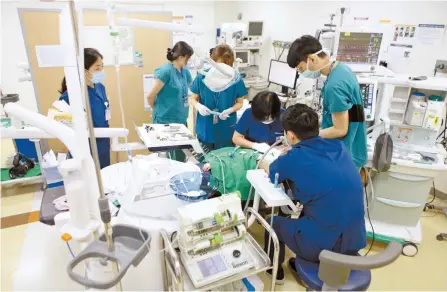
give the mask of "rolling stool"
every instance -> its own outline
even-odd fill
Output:
[[[368,289],[371,281],[371,274],[370,270],[385,266],[393,262],[398,258],[402,251],[402,245],[398,242],[390,242],[385,250],[375,255],[365,257],[361,256],[354,256],[344,255],[325,250],[322,251],[319,256],[320,263],[312,263],[296,257],[295,264],[297,273],[301,280],[307,287],[307,291],[313,290],[316,291],[364,291]]]

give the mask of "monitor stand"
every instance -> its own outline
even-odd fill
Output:
[[[288,87],[284,86],[283,85],[281,91],[286,97],[288,94]]]

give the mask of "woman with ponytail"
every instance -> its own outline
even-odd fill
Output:
[[[194,53],[193,49],[185,42],[181,41],[176,43],[172,49],[169,48],[166,56],[169,62],[156,69],[154,73],[155,78],[151,89],[147,97],[149,104],[153,110],[152,112],[153,124],[166,124],[175,123],[186,124],[189,112],[188,88],[192,80],[191,74],[186,67],[189,59]],[[185,157],[183,151],[175,151],[170,157],[181,162]]]
[[[200,142],[204,143],[208,149],[217,149],[232,146],[232,138],[237,120],[236,113],[243,105],[243,101],[248,92],[242,79],[238,72],[233,69],[234,57],[233,51],[227,44],[221,44],[212,50],[211,57],[218,65],[222,69],[234,78],[226,76],[214,67],[210,69],[198,74],[193,82],[191,89],[192,94],[191,99],[191,104],[198,112],[196,127],[196,132]]]

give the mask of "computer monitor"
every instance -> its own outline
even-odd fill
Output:
[[[235,51],[235,59],[241,59],[243,64],[249,64],[250,62],[250,52],[247,50],[243,51]]]
[[[295,89],[298,76],[298,71],[294,68],[290,68],[288,64],[284,62],[272,59],[270,65],[268,77],[268,81],[275,84],[279,85],[283,87],[283,93],[285,88]]]
[[[263,22],[261,21],[251,21],[249,22],[248,23],[248,37],[261,37],[263,34]]]
[[[381,48],[383,37],[383,32],[369,32],[358,29],[352,29],[344,28],[337,31],[335,36],[334,51],[334,55],[337,61],[341,61],[347,64],[355,72],[372,72],[379,65],[381,53]]]

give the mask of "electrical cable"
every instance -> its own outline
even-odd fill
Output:
[[[433,180],[433,197],[431,201],[425,204],[428,205],[426,204],[431,204],[435,201],[436,197],[436,193],[435,184]]]
[[[225,175],[224,170],[223,163],[220,157],[219,157],[213,153],[210,152],[209,154],[210,154],[218,159],[221,165],[221,168],[223,180],[223,189],[225,195],[226,193],[226,188],[225,179]]]
[[[375,231],[370,217],[369,208],[369,204],[367,196],[367,189],[365,185],[364,189],[365,191],[365,195],[367,207],[367,214],[368,218],[372,231],[372,241],[368,250],[365,254],[364,256],[367,256],[370,252],[375,241]]]
[[[277,60],[280,61],[281,58],[285,50],[285,48],[283,48]]]
[[[75,258],[75,256],[68,241],[67,240],[66,244],[69,250],[69,251],[73,258]]]
[[[366,204],[367,206],[367,212],[368,220],[370,224],[372,231],[372,241],[370,246],[368,250],[365,254],[364,256],[367,256],[371,250],[373,245],[375,241],[375,232],[370,216],[369,208],[370,208],[369,200],[368,199],[367,186],[365,185],[364,187]],[[371,177],[370,172],[367,171],[366,173],[367,175],[369,184],[371,188],[371,203],[373,202],[374,198],[374,190]]]

